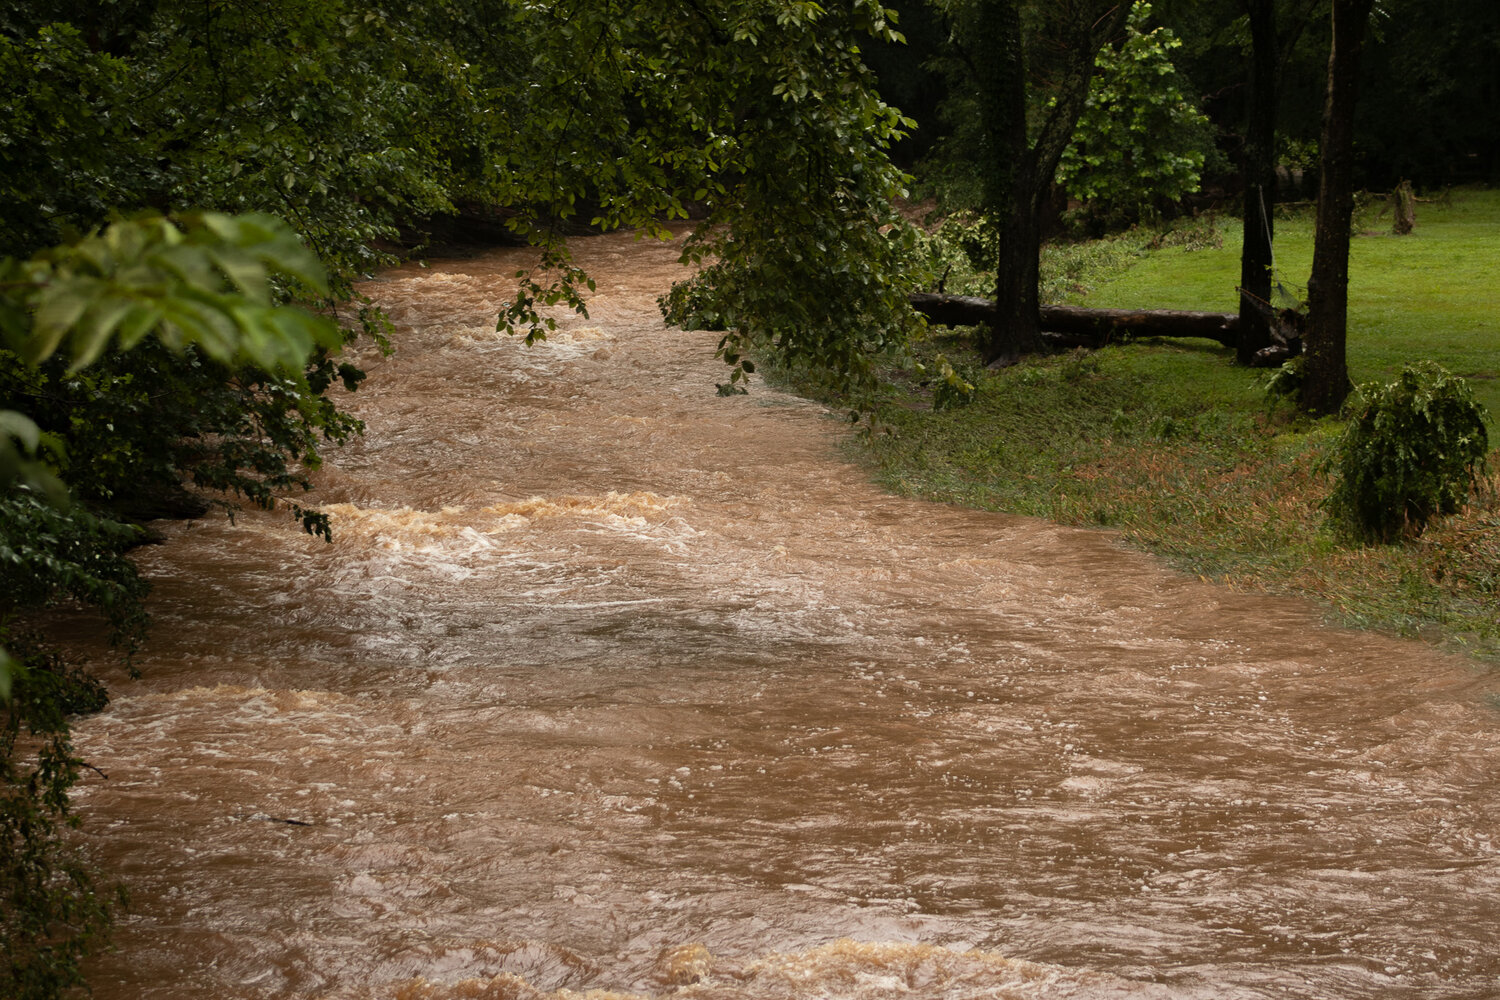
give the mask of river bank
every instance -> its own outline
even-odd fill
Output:
[[[1341,422],[1306,420],[1265,392],[1265,373],[1235,368],[1230,351],[1210,341],[1140,341],[1093,352],[1032,359],[1005,371],[986,371],[965,332],[938,331],[914,352],[919,362],[941,351],[977,389],[970,406],[934,412],[924,375],[893,367],[884,405],[849,453],[900,494],[1119,530],[1128,543],[1165,558],[1174,567],[1243,590],[1312,597],[1338,622],[1421,638],[1494,664],[1500,656],[1500,485],[1493,454],[1488,485],[1461,514],[1433,525],[1422,538],[1398,545],[1356,548],[1339,545],[1325,528],[1321,504],[1332,488],[1324,465]],[[1388,379],[1406,361],[1432,359],[1467,377],[1493,412],[1500,398],[1500,302],[1489,275],[1500,263],[1500,192],[1469,191],[1423,207],[1416,235],[1398,238],[1372,232],[1354,243],[1349,360],[1355,381]],[[1067,301],[1103,307],[1233,310],[1239,240],[1231,222],[1199,219],[1173,239],[1130,234],[1095,247],[1061,247],[1044,267],[1045,286]],[[1311,245],[1310,222],[1299,214],[1278,222],[1278,265],[1286,275],[1304,268]],[[1377,204],[1360,217],[1372,225],[1380,220]]]

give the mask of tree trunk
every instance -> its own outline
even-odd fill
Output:
[[[1037,312],[1037,280],[1040,240],[1038,223],[1031,211],[1033,170],[1026,118],[1026,70],[1020,10],[1015,0],[991,0],[977,8],[974,34],[980,59],[976,67],[987,155],[983,168],[985,211],[995,226],[998,239],[995,298],[1000,307],[994,310],[986,359],[991,364],[1012,364],[1022,354],[1042,347]]]
[[[1308,319],[1305,340],[1306,357],[1300,402],[1305,411],[1322,414],[1337,412],[1351,388],[1346,361],[1348,262],[1353,204],[1353,128],[1361,50],[1373,0],[1334,0],[1332,10],[1332,44],[1329,62],[1327,97],[1323,116],[1320,151],[1320,181],[1312,271],[1308,283]]]
[[[1048,36],[1050,99],[1035,121],[1028,124],[1028,67],[1028,55],[1020,0],[986,0],[972,8],[970,60],[976,82],[984,137],[984,209],[997,227],[998,244],[995,317],[986,353],[989,364],[1009,364],[1042,347],[1037,288],[1041,229],[1040,217],[1061,156],[1067,147],[1087,99],[1097,53],[1108,38],[1120,31],[1131,5],[1113,0],[1090,0],[1072,5],[1054,5],[1042,16],[1059,18]]]
[[[1041,350],[1043,346],[1038,295],[1040,242],[1039,224],[1035,212],[1013,211],[999,234],[995,305],[992,309],[991,333],[985,359],[988,365],[1012,365],[1023,355]]]
[[[1273,0],[1242,0],[1248,17],[1252,41],[1251,83],[1243,163],[1245,182],[1239,316],[1239,341],[1236,347],[1236,362],[1243,365],[1254,364],[1257,353],[1272,344],[1265,309],[1257,307],[1271,302],[1274,224],[1273,219],[1276,202],[1275,131],[1277,104],[1278,50]]]
[[[1415,206],[1416,198],[1410,180],[1402,180],[1392,194],[1392,200],[1394,208],[1393,231],[1394,235],[1409,235],[1415,227]]]

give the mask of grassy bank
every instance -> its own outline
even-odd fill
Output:
[[[1117,529],[1131,543],[1159,554],[1181,569],[1242,588],[1313,596],[1340,621],[1458,645],[1484,657],[1500,656],[1500,504],[1493,475],[1489,493],[1415,542],[1358,549],[1337,544],[1325,528],[1320,504],[1331,488],[1322,464],[1341,425],[1333,420],[1311,422],[1266,398],[1259,373],[1235,367],[1231,352],[1210,341],[1142,341],[1092,352],[1033,359],[1007,371],[985,372],[962,331],[934,338],[921,352],[943,352],[977,388],[973,403],[935,413],[916,376],[895,374],[890,404],[856,448],[888,487],[910,495]],[[1489,277],[1500,272],[1500,192],[1466,192],[1420,206],[1417,232],[1401,238],[1374,233],[1389,226],[1372,205],[1356,221],[1371,233],[1356,238],[1351,257],[1350,365],[1354,381],[1388,380],[1405,362],[1429,358],[1470,379],[1480,400],[1500,415],[1500,300]],[[1098,306],[1233,310],[1239,263],[1238,224],[1228,219],[1215,229],[1199,224],[1191,238],[1154,240],[1148,234],[1052,252],[1050,288],[1058,298]],[[1284,281],[1304,281],[1311,257],[1312,219],[1298,215],[1277,222],[1277,266]]]

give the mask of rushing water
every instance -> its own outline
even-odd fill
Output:
[[[368,436],[332,458],[316,495],[334,520],[333,545],[305,537],[284,513],[169,525],[167,543],[143,553],[157,624],[137,681],[114,677],[112,707],[80,725],[79,746],[104,771],[81,794],[86,842],[133,892],[134,905],[93,976],[97,998],[524,998],[578,991],[705,998],[1479,998],[1500,996],[1500,730],[1483,677],[1419,645],[1321,627],[1309,607],[1204,585],[1120,548],[1113,536],[884,496],[836,456],[837,425],[818,406],[757,387],[750,397],[717,398],[712,335],[664,330],[652,301],[676,275],[672,249],[619,236],[582,241],[579,255],[600,280],[590,311],[532,349],[492,331],[519,259],[511,253],[392,272],[367,288],[396,319],[398,348],[353,399]]]

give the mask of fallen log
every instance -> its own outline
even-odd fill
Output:
[[[1106,342],[1117,332],[1124,331],[1136,336],[1189,337],[1212,339],[1226,346],[1232,346],[1237,342],[1239,322],[1237,314],[1188,311],[1156,310],[1096,309],[1069,306],[1043,305],[1040,309],[1042,330],[1083,336],[1096,335]]]
[[[1167,310],[1094,309],[1074,306],[1043,305],[1040,309],[1040,325],[1044,333],[1063,335],[1054,339],[1086,346],[1100,346],[1124,331],[1134,336],[1194,337],[1211,339],[1232,347],[1238,338],[1239,318],[1237,314]],[[914,292],[909,298],[913,307],[927,317],[931,324],[948,326],[987,325],[992,321],[995,307],[991,300],[977,297]]]
[[[942,326],[975,326],[992,324],[995,308],[993,301],[984,298],[934,293],[910,293],[909,300],[914,309],[926,316],[930,324]]]

